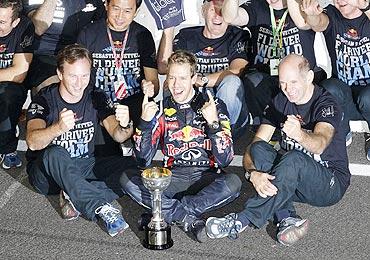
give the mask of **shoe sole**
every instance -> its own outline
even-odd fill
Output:
[[[126,225],[125,225],[119,230],[117,232],[111,233],[108,232],[108,234],[112,237],[114,237],[118,235],[123,233],[125,230],[129,228],[129,226],[126,222]]]
[[[309,221],[307,220],[303,220],[297,225],[291,226],[282,231],[282,232],[278,234],[277,239],[279,243],[286,246],[290,246],[294,244],[304,237],[308,232]]]
[[[9,166],[2,164],[2,168],[7,170],[13,168],[18,168],[22,166],[22,163],[17,165],[11,166]]]

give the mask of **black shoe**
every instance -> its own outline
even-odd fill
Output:
[[[199,219],[193,215],[187,214],[181,222],[182,229],[187,233],[191,235],[194,239],[200,243],[204,243],[207,238],[207,236],[205,228],[205,221],[201,219]]]
[[[207,236],[205,226],[205,221],[200,219],[196,219],[190,226],[190,228],[188,232],[192,232],[190,233],[194,236],[195,240],[201,243],[205,242],[207,240]]]

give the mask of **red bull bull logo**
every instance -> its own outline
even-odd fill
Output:
[[[199,137],[205,137],[203,130],[191,127],[192,126],[187,126],[183,128],[177,131],[176,131],[169,135],[169,141],[171,142],[177,140],[175,141],[189,142]]]

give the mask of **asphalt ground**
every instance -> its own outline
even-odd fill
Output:
[[[61,218],[58,203],[58,196],[44,196],[36,193],[29,185],[24,165],[21,169],[0,170],[0,259],[369,259],[370,249],[370,212],[369,208],[370,194],[370,177],[360,175],[370,175],[370,165],[364,157],[364,134],[356,133],[352,144],[348,149],[351,165],[361,166],[352,177],[352,183],[343,199],[336,205],[325,208],[317,208],[301,204],[296,204],[297,212],[303,217],[309,219],[310,223],[309,233],[303,240],[291,247],[286,247],[277,243],[275,239],[276,227],[270,223],[261,229],[249,229],[240,234],[239,239],[235,240],[224,239],[216,240],[209,240],[201,244],[194,240],[177,227],[172,227],[173,247],[164,251],[153,251],[145,249],[141,244],[144,234],[137,226],[137,219],[145,211],[126,196],[113,203],[121,209],[124,217],[131,227],[123,233],[113,238],[106,233],[101,223],[94,223],[83,218],[72,221],[66,221]],[[254,194],[254,190],[250,183],[244,180],[242,167],[231,166],[225,170],[239,174],[243,182],[241,196],[228,206],[210,213],[204,216],[222,216],[228,213],[242,210],[246,199]],[[248,133],[237,141],[235,148],[237,154],[241,155],[252,134]],[[25,152],[19,152],[23,158]]]

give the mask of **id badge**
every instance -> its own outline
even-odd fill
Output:
[[[270,59],[270,75],[273,76],[277,76],[278,74],[278,67],[281,60],[277,58],[273,58],[275,59]]]

